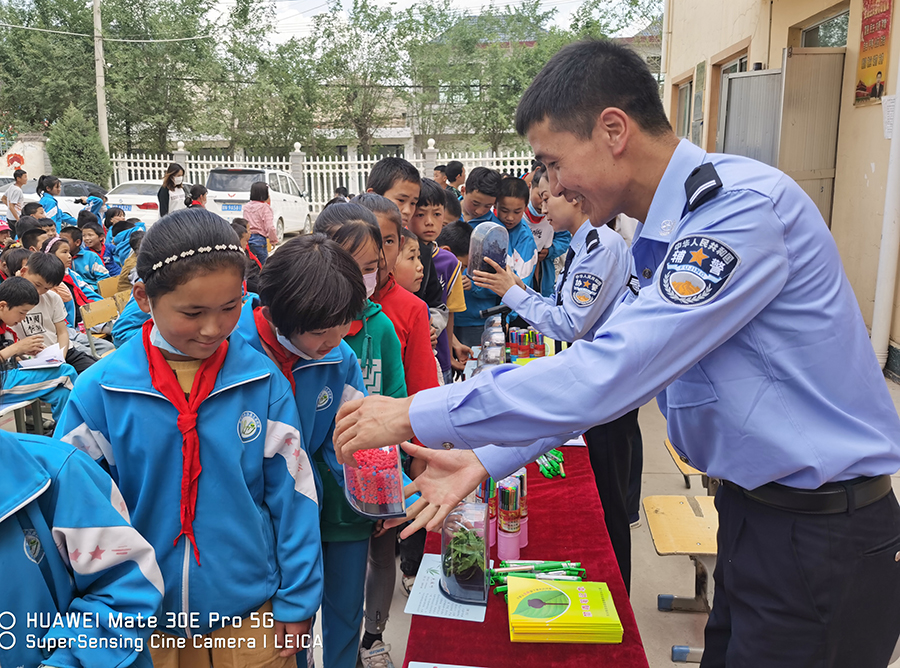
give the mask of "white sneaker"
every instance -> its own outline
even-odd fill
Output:
[[[391,648],[391,645],[386,645],[381,641],[376,641],[369,650],[360,650],[360,660],[364,668],[395,668],[389,653]]]

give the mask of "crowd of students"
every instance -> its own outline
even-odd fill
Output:
[[[387,668],[395,665],[383,637],[395,588],[395,554],[399,543],[403,591],[409,594],[424,551],[424,530],[400,540],[397,531],[357,515],[345,500],[343,476],[332,443],[335,415],[342,402],[371,393],[401,398],[454,380],[465,367],[484,327],[479,311],[499,304],[505,290],[467,275],[469,243],[474,227],[485,220],[503,224],[509,232],[508,267],[514,282],[530,293],[551,297],[556,279],[554,259],[565,253],[576,226],[562,220],[551,228],[543,217],[552,198],[540,165],[524,180],[478,166],[467,174],[460,163],[445,166],[446,184],[425,178],[403,158],[384,158],[371,170],[365,194],[335,197],[317,216],[313,233],[292,238],[269,253],[274,231],[265,183],[255,184],[242,216],[229,223],[206,210],[199,190],[180,206],[180,166],[169,167],[162,193],[170,212],[148,229],[119,209],[86,205],[75,220],[63,219],[53,198],[53,177],[41,178],[42,203],[24,205],[13,232],[16,239],[0,256],[0,359],[7,366],[2,395],[50,402],[58,438],[76,447],[72,462],[100,477],[83,455],[100,463],[113,479],[111,497],[135,534],[130,539],[142,557],[139,579],[127,568],[134,599],[180,622],[155,631],[149,651],[155,666],[232,665],[289,666],[312,661],[288,639],[309,632],[315,612],[321,608],[325,666]],[[114,275],[133,294],[109,330],[117,353],[96,360],[85,348],[78,307],[99,298],[97,282]],[[72,554],[107,549],[104,535],[97,534],[96,545],[74,545],[66,568],[76,576],[73,591],[56,605],[61,610],[99,592],[82,588],[79,574],[100,572],[100,566]],[[66,363],[55,369],[16,369],[14,361],[56,343],[65,351]],[[222,652],[176,641],[194,636],[231,639],[243,649]],[[130,557],[118,556],[102,586],[112,608],[120,599],[116,572]],[[270,629],[215,621],[219,619],[268,618]],[[424,465],[404,454],[404,475],[414,480]],[[21,441],[41,470],[48,470],[33,441]],[[29,664],[32,658],[21,648],[11,662]],[[279,642],[261,642],[262,634],[275,635]],[[119,653],[109,665],[127,665]],[[55,207],[58,219],[47,216],[46,206]]]

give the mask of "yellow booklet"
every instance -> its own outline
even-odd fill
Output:
[[[610,591],[605,583],[538,580],[510,577],[508,581],[508,608],[511,642],[524,642],[621,643],[623,631]]]

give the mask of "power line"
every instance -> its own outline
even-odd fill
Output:
[[[157,43],[178,42],[214,38],[214,35],[196,35],[196,36],[176,38],[156,39],[132,39],[103,37],[104,41],[131,43]],[[46,33],[89,38],[93,40],[95,35],[47,29],[29,26],[16,25],[0,22],[0,27],[4,27]]]

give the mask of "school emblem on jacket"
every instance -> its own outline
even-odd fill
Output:
[[[261,422],[258,416],[253,411],[246,411],[241,414],[237,425],[239,437],[243,443],[248,443],[254,440],[260,435],[262,428]]]
[[[332,404],[333,400],[333,392],[327,385],[319,395],[317,399],[316,406],[317,411],[326,409]]]
[[[580,307],[585,307],[589,306],[595,302],[599,294],[603,284],[603,280],[594,274],[581,272],[574,275],[571,293],[572,298],[575,304]]]
[[[44,550],[36,532],[34,529],[24,529],[24,551],[27,558],[35,564],[39,564],[44,557]]]
[[[728,246],[710,237],[702,235],[693,235],[678,241],[671,246],[659,277],[659,289],[662,296],[668,301],[676,305],[695,306],[711,301],[727,283],[735,269],[740,263],[740,257]]]

